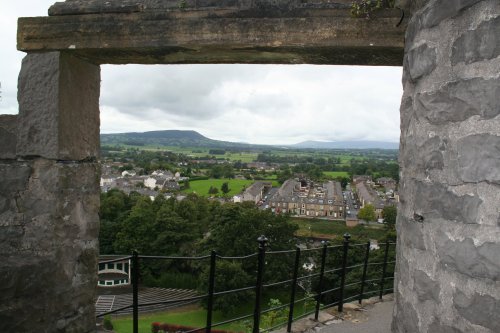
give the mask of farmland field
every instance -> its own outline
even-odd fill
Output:
[[[349,177],[349,176],[348,172],[344,171],[324,171],[323,174],[328,177],[332,178],[341,177]]]

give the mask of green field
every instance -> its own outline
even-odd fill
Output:
[[[190,181],[190,188],[182,192],[187,193],[195,193],[201,196],[209,197],[208,193],[210,186],[216,187],[219,191],[219,195],[223,193],[220,190],[223,183],[228,181],[230,191],[228,194],[228,196],[236,195],[242,192],[244,188],[248,187],[255,181],[251,180],[229,179],[210,179],[206,180],[198,180]]]
[[[324,171],[323,174],[328,177],[332,178],[343,177],[349,177],[349,176],[348,172],[344,171]]]

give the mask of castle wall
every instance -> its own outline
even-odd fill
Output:
[[[396,295],[396,306],[394,310],[393,332],[451,333],[466,332],[494,333],[500,330],[500,218],[500,3],[496,0],[474,0],[448,1],[413,1],[414,11],[406,32],[403,84],[404,90],[401,107],[401,143],[400,148],[401,180],[400,189],[401,201],[397,224],[398,236]]]
[[[0,250],[2,257],[0,264],[0,332],[73,332],[78,333],[95,331],[95,311],[94,307],[97,279],[99,184],[99,167],[96,160],[99,149],[99,111],[100,67],[57,52],[30,54],[24,58],[19,79],[19,116],[0,116],[0,138],[2,142],[0,150]]]

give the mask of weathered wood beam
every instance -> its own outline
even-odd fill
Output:
[[[289,15],[277,15],[266,17],[223,9],[213,10],[152,12],[142,12],[122,14],[99,14],[69,15],[29,18],[20,18],[18,22],[18,49],[25,52],[66,51],[100,64],[106,63],[282,63],[345,64],[376,65],[397,65],[402,65],[405,24],[396,27],[402,16],[398,10],[381,11],[378,16],[371,19],[351,18],[345,9],[330,9],[290,11]]]

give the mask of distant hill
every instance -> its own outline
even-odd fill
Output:
[[[256,145],[245,143],[232,142],[215,140],[208,138],[197,132],[192,130],[163,130],[161,131],[136,132],[109,134],[101,134],[101,145],[120,145],[143,146],[164,146],[197,147],[224,148],[269,149],[272,145]],[[286,146],[286,147],[298,149],[304,148],[323,149],[398,149],[399,143],[375,141],[344,141],[332,142],[306,141],[297,144]]]
[[[373,141],[339,141],[333,142],[311,141],[305,141],[290,146],[296,148],[303,148],[326,149],[399,149],[399,143],[395,142]]]
[[[171,146],[194,147],[214,147],[223,148],[236,147],[241,148],[246,147],[250,147],[253,145],[242,143],[238,143],[215,140],[208,138],[195,131],[189,130],[165,130],[161,131],[137,132],[109,134],[101,134],[101,145],[115,145],[119,144],[123,145],[142,146]]]

